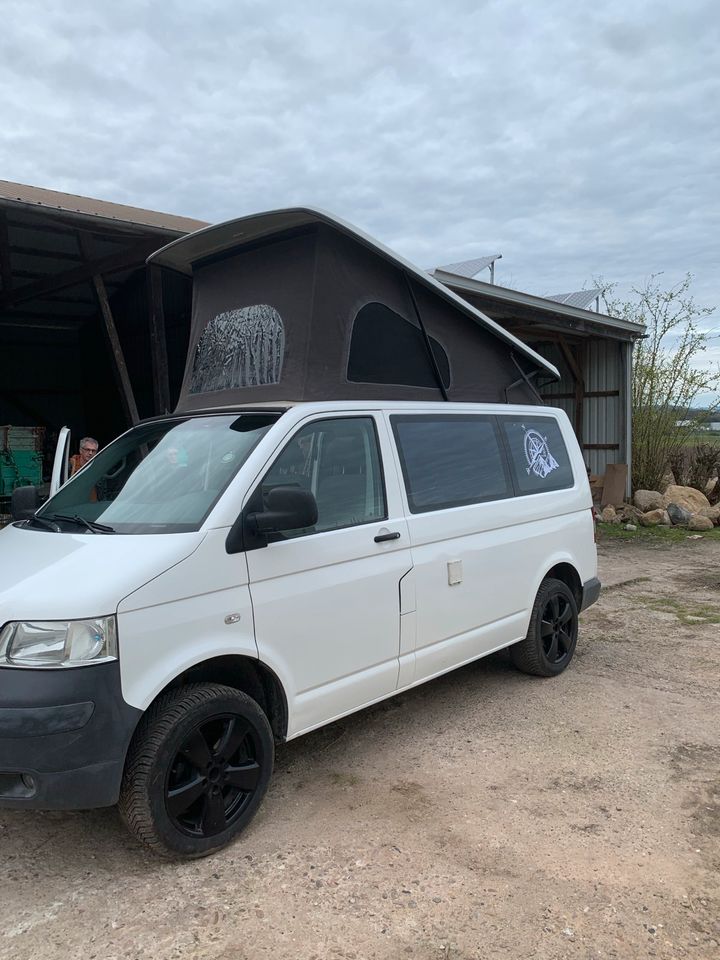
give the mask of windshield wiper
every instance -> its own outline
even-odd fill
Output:
[[[88,520],[78,515],[71,516],[58,514],[51,514],[46,518],[51,521],[61,521],[75,523],[83,526],[92,533],[116,533],[113,527]],[[43,518],[34,518],[37,519],[45,519]]]
[[[40,516],[34,516],[29,518],[24,522],[27,524],[35,523],[45,528],[58,533],[62,531],[58,524],[50,520]]]

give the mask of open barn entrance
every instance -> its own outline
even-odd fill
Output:
[[[139,419],[172,409],[180,387],[187,344],[190,303],[189,283],[183,278],[145,267],[146,256],[168,242],[201,226],[202,222],[0,181],[0,425],[34,429],[43,478],[48,479],[56,435],[63,425],[71,427],[75,440],[91,434],[103,445]],[[4,474],[18,473],[9,441],[0,436],[0,456],[6,464]],[[9,490],[0,488],[0,497],[9,496]],[[5,488],[13,482],[4,476]]]

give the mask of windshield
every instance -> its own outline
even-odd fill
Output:
[[[89,533],[97,524],[97,532],[134,533],[171,533],[197,530],[259,440],[279,417],[274,414],[211,416],[153,422],[136,427],[101,451],[42,507],[36,516],[54,522],[46,525],[65,532],[77,532],[83,525]]]

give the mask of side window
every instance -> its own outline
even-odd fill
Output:
[[[512,491],[495,419],[489,416],[439,415],[392,416],[391,421],[399,452],[410,510],[413,514],[509,497]]]
[[[263,497],[275,486],[296,485],[314,493],[318,506],[318,523],[311,529],[284,532],[279,539],[285,539],[378,521],[387,517],[384,487],[374,421],[366,417],[342,419],[324,419],[305,426],[291,439],[262,481]]]
[[[568,453],[558,424],[553,417],[530,416],[521,418],[513,417],[499,417],[509,451],[514,483],[519,495],[564,489],[574,486],[574,479]]]
[[[370,302],[362,307],[357,314],[353,323],[347,371],[347,379],[352,382],[404,385],[437,388],[436,378],[429,357],[421,329],[388,307],[378,302]],[[446,388],[450,387],[450,366],[446,351],[436,339],[430,338],[431,347],[441,377]],[[383,343],[383,350],[378,350],[378,343]]]
[[[192,394],[276,383],[280,382],[285,344],[284,326],[280,314],[269,304],[257,304],[223,312],[215,316],[207,325],[197,346],[194,359],[190,390]]]

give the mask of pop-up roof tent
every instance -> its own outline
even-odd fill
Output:
[[[245,403],[353,399],[541,402],[535,390],[535,378],[558,379],[557,368],[442,285],[366,235],[325,213],[301,207],[256,215],[204,228],[171,243],[153,254],[148,261],[193,276],[193,308],[187,364],[177,410],[181,412]]]

